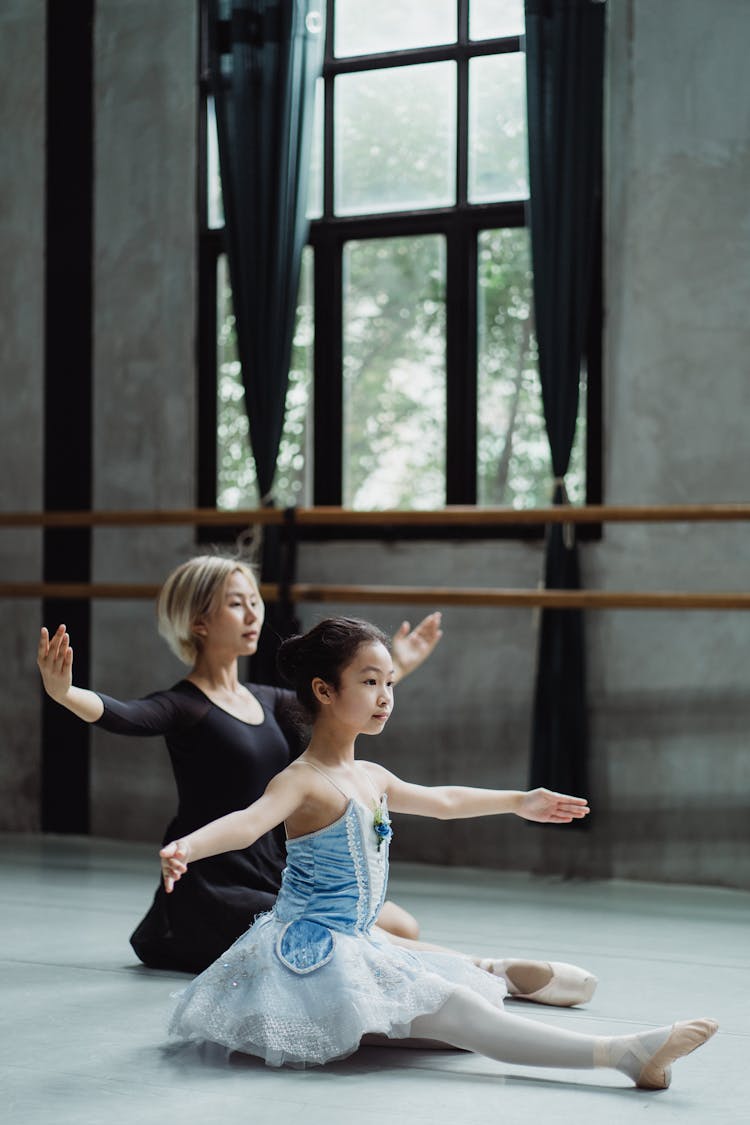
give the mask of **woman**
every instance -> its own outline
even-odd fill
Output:
[[[64,624],[51,637],[42,628],[37,660],[47,694],[74,714],[109,731],[132,736],[165,736],[178,791],[178,812],[165,831],[163,842],[184,836],[202,824],[257,800],[272,779],[305,749],[292,692],[271,686],[240,683],[237,658],[255,653],[265,610],[252,570],[238,560],[210,554],[188,560],[169,575],[160,593],[157,607],[160,634],[191,671],[171,688],[128,703],[72,685],[73,651]],[[150,909],[130,938],[135,952],[148,967],[201,972],[259,916],[274,906],[285,861],[283,833],[274,827],[249,846],[201,861],[191,872],[191,878],[168,898],[160,885]],[[564,963],[487,959],[480,962],[488,971],[504,977],[511,993],[539,1002],[565,1006],[589,1000],[597,983],[594,975]],[[405,622],[395,636],[393,650],[396,680],[420,665],[440,640],[440,614],[431,614],[411,634]],[[377,922],[396,942],[413,945],[419,927],[404,909],[386,902]]]
[[[313,722],[308,748],[270,783],[261,799],[166,845],[160,852],[165,889],[170,894],[197,860],[249,845],[278,823],[286,824],[288,858],[276,906],[183,991],[169,1029],[177,1039],[212,1042],[261,1057],[270,1065],[314,1066],[352,1054],[366,1035],[436,1040],[516,1065],[576,1068],[609,1067],[625,1073],[642,1089],[664,1089],[671,1081],[671,1063],[703,1044],[718,1028],[713,1020],[699,1019],[619,1037],[583,1035],[504,1012],[505,987],[456,954],[406,951],[381,940],[373,924],[386,889],[391,810],[445,819],[512,813],[531,821],[564,824],[588,814],[586,800],[539,789],[527,793],[449,786],[429,787],[405,782],[379,765],[355,759],[355,741],[359,735],[378,736],[393,709],[393,668],[387,640],[373,625],[351,618],[334,618],[321,622],[305,635],[284,641],[279,652],[279,667]]]

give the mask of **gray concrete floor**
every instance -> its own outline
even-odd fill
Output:
[[[157,871],[154,848],[92,839],[0,836],[0,971],[3,991],[0,1025],[0,1120],[6,1125],[173,1125],[214,1124],[382,1125],[386,1122],[475,1125],[502,1120],[506,1125],[592,1122],[604,1125],[649,1121],[703,1123],[750,1121],[750,1034],[747,1028],[750,895],[732,890],[617,882],[559,882],[488,871],[395,865],[391,894],[420,917],[425,937],[469,951],[571,960],[592,968],[601,980],[596,994],[585,1010],[561,1010],[514,1002],[511,1010],[589,1033],[620,1033],[704,1014],[720,1020],[721,1033],[699,1052],[676,1065],[672,1088],[656,1095],[638,1091],[616,1072],[520,1069],[459,1052],[368,1047],[347,1061],[308,1071],[272,1071],[256,1060],[233,1055],[228,1061],[209,1049],[166,1050],[164,1029],[173,993],[187,978],[138,966],[126,938],[149,902]]]

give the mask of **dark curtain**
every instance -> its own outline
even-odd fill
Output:
[[[302,253],[307,237],[306,202],[316,80],[321,72],[324,42],[321,0],[209,0],[208,25],[210,85],[215,101],[227,249],[239,359],[241,364],[252,447],[262,505],[273,504],[272,489],[283,424]],[[288,603],[268,606],[266,636],[253,665],[253,677],[267,682],[275,680],[275,651],[279,638],[294,628]],[[272,528],[265,528],[261,580],[278,582],[286,566],[285,537]]]
[[[601,0],[525,0],[530,183],[530,222],[534,284],[534,306],[545,422],[551,449],[554,483],[553,504],[567,503],[564,483],[576,429],[580,381],[592,295],[593,258],[600,218],[603,84],[605,8]],[[583,796],[588,796],[586,693],[583,619],[581,610],[549,610],[542,612],[533,718],[533,739],[530,784]],[[578,554],[573,525],[548,527],[544,582],[548,588],[573,589],[580,588]]]

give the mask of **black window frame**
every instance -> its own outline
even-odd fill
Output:
[[[436,234],[446,238],[446,505],[477,505],[477,240],[482,230],[526,227],[526,200],[471,204],[468,199],[469,62],[477,57],[522,51],[522,35],[475,41],[469,40],[469,0],[457,0],[458,35],[455,43],[346,57],[334,56],[335,0],[326,0],[326,35],[323,73],[324,105],[323,215],[311,221],[308,243],[313,249],[314,333],[313,372],[313,505],[341,505],[343,480],[343,254],[347,241]],[[457,129],[456,202],[451,206],[339,217],[334,214],[334,82],[341,74],[452,60],[457,66]],[[216,506],[217,484],[217,264],[225,249],[224,230],[208,226],[207,110],[208,70],[205,0],[200,0],[198,156],[198,321],[197,344],[198,390],[198,506]],[[587,333],[586,460],[586,504],[602,504],[602,270],[601,217]],[[411,528],[390,525],[374,516],[372,523],[350,527],[296,527],[299,539],[537,539],[544,535],[543,524]],[[579,540],[601,539],[601,524],[578,525]],[[218,528],[199,537],[216,539]]]

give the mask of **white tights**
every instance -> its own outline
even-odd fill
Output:
[[[584,1069],[599,1066],[614,1067],[637,1081],[644,1057],[657,1051],[671,1034],[669,1027],[618,1038],[587,1035],[554,1027],[537,1021],[510,1014],[466,988],[458,988],[436,1013],[417,1017],[410,1026],[410,1037],[436,1040],[498,1060],[516,1065]]]
[[[593,1068],[596,1037],[556,1028],[546,1024],[511,1014],[465,988],[458,988],[437,1012],[417,1017],[410,1026],[410,1037],[438,1040],[456,1047],[482,1054],[493,1059],[518,1065],[579,1068]]]

